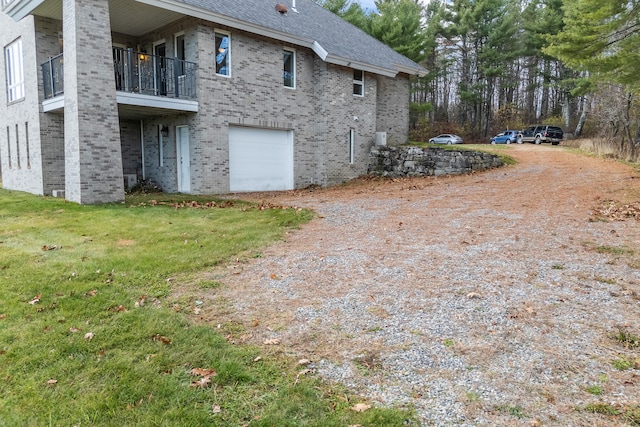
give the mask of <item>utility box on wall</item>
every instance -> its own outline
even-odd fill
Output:
[[[376,132],[375,139],[375,145],[378,146],[386,146],[387,144],[387,133],[385,132]]]

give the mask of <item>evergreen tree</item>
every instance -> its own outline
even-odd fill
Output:
[[[548,54],[556,56],[573,68],[589,72],[592,77],[600,80],[620,83],[636,94],[640,93],[640,22],[640,0],[574,0],[565,2],[564,30],[549,39],[552,43],[545,50]]]

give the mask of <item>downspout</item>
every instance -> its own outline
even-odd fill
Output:
[[[144,130],[143,121],[141,118],[140,123],[140,134],[141,148],[142,168],[142,180],[146,180],[145,161],[144,138]]]

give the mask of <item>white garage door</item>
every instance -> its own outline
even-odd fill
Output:
[[[234,192],[253,191],[273,191],[293,189],[293,131],[271,130],[237,127],[229,127],[229,156],[230,178],[230,191]]]

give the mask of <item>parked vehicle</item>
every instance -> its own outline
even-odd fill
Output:
[[[429,138],[429,143],[438,144],[449,144],[447,145],[456,144],[462,144],[463,142],[462,138],[461,137],[454,134],[442,134],[437,136],[430,139]]]
[[[500,144],[504,143],[507,144],[516,143],[518,139],[518,131],[514,130],[505,130],[507,131],[501,132],[490,139],[490,144]]]
[[[549,142],[553,145],[558,145],[563,138],[563,131],[560,127],[547,125],[537,125],[535,126],[531,126],[521,131],[518,135],[518,143],[527,142],[532,142],[536,144],[539,144],[543,142]]]

